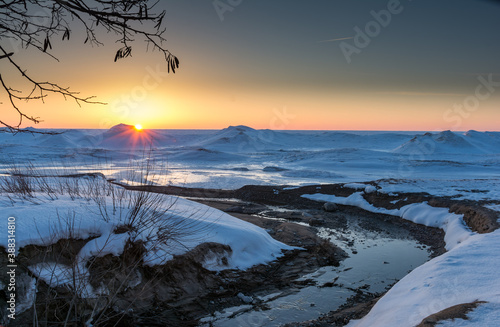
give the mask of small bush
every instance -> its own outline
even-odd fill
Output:
[[[79,252],[75,254],[75,247],[71,245],[78,237],[77,212],[70,208],[65,210],[57,209],[53,227],[53,239],[47,243],[57,244],[57,250],[52,246],[38,248],[36,263],[25,261],[36,281],[38,291],[32,311],[33,326],[69,326],[84,325],[105,326],[110,321],[120,321],[120,317],[128,312],[115,310],[121,295],[131,287],[148,287],[129,284],[131,280],[137,279],[138,268],[144,264],[144,254],[166,244],[182,244],[189,236],[197,233],[201,227],[200,221],[192,218],[169,217],[169,210],[176,204],[176,198],[162,194],[147,192],[147,186],[151,186],[162,172],[149,157],[143,157],[139,165],[131,164],[123,180],[110,182],[101,172],[82,173],[74,169],[67,169],[54,167],[38,167],[30,162],[24,166],[10,165],[6,176],[0,176],[0,191],[12,206],[19,202],[48,203],[66,197],[76,202],[85,203],[90,210],[95,210],[104,221],[115,225],[114,231],[107,235],[96,235],[87,240],[77,240],[81,246],[77,248]],[[113,257],[109,265],[104,265],[105,249],[116,237],[126,237],[125,249],[120,257]],[[82,242],[90,242],[103,237],[108,237],[102,243],[102,247],[90,257],[81,254]],[[125,183],[146,186],[139,190],[129,190],[124,187]],[[57,276],[64,280],[53,281]]]

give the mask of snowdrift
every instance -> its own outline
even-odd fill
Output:
[[[150,265],[164,264],[175,255],[180,255],[205,242],[214,242],[230,246],[232,251],[226,263],[216,262],[204,262],[205,267],[212,270],[231,269],[246,269],[255,265],[272,261],[281,256],[283,250],[293,248],[275,240],[263,229],[255,225],[238,219],[216,209],[184,199],[165,195],[168,209],[163,219],[170,219],[172,225],[187,231],[186,236],[154,249],[146,255],[145,261]],[[73,199],[65,195],[53,200],[34,202],[17,202],[14,207],[5,205],[10,201],[1,195],[2,211],[6,217],[16,217],[16,242],[18,249],[31,245],[49,245],[66,238],[87,239],[92,236],[99,236],[82,248],[80,255],[84,259],[97,254],[101,256],[108,254],[120,255],[127,240],[132,236],[128,233],[118,234],[114,232],[115,228],[123,223],[123,217],[111,216],[106,219],[102,217],[102,208],[84,199]],[[0,240],[0,246],[8,248],[8,238],[3,236]],[[110,204],[106,211],[111,213],[114,209]],[[141,235],[134,235],[135,239],[140,239]],[[73,228],[67,229],[69,222]],[[71,222],[67,221],[68,217],[72,218]]]

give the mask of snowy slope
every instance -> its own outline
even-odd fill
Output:
[[[445,241],[448,252],[434,259],[415,269],[393,286],[376,304],[368,314],[360,320],[350,322],[348,326],[352,327],[393,326],[414,326],[430,315],[455,305],[480,301],[489,302],[486,310],[479,308],[481,316],[475,315],[476,326],[494,326],[490,324],[499,316],[500,304],[500,275],[497,270],[500,265],[500,229],[488,234],[477,234],[470,231],[463,222],[462,215],[450,214],[446,208],[434,208],[424,203],[420,204],[411,204],[398,209],[389,210],[382,208],[377,208],[370,204],[358,192],[348,197],[340,197],[320,194],[304,195],[304,197],[315,200],[357,206],[369,211],[399,216],[403,218],[423,225],[442,228],[445,232]],[[463,321],[461,326],[472,326],[473,324]],[[449,326],[455,326],[452,322]]]
[[[500,132],[478,132],[473,130],[469,130],[464,135],[464,139],[477,148],[487,153],[500,153]]]
[[[213,242],[229,245],[232,249],[227,266],[211,263],[207,268],[215,270],[224,269],[245,269],[257,264],[271,262],[281,255],[281,250],[292,248],[275,240],[264,230],[252,224],[240,220],[220,211],[189,200],[164,195],[165,206],[169,207],[164,217],[168,222],[168,226],[173,225],[186,231],[186,235],[175,241],[156,247],[147,256],[147,262],[152,265],[163,264],[174,256],[182,254],[204,242]],[[96,203],[82,198],[72,199],[67,195],[62,195],[54,200],[44,199],[25,201],[20,200],[13,204],[4,196],[0,196],[0,203],[4,217],[16,217],[16,242],[18,249],[30,244],[47,245],[68,237],[86,239],[93,235],[100,236],[89,243],[82,250],[81,257],[86,258],[96,254],[103,255],[108,254],[119,255],[128,239],[135,237],[140,239],[141,235],[114,234],[113,229],[125,222],[118,215],[105,219]],[[0,239],[0,246],[7,248],[7,232]],[[108,198],[108,212],[113,212],[110,198]],[[148,236],[155,231],[147,230]]]
[[[396,148],[393,152],[404,154],[416,154],[421,153],[426,155],[439,154],[463,154],[461,155],[474,154],[500,153],[500,146],[495,137],[491,137],[485,133],[479,133],[474,131],[470,131],[463,135],[449,131],[444,131],[437,133],[426,133],[422,135],[417,135],[409,141]]]

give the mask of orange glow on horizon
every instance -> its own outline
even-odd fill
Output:
[[[258,96],[235,92],[233,97],[217,94],[211,94],[207,91],[196,91],[197,96],[193,97],[181,89],[182,85],[173,87],[178,94],[166,96],[151,91],[146,100],[130,105],[124,105],[120,95],[101,95],[100,100],[112,99],[107,106],[93,105],[85,105],[81,110],[76,108],[70,103],[52,96],[43,107],[34,102],[22,107],[28,114],[41,116],[44,121],[36,125],[26,121],[24,127],[32,126],[41,129],[45,128],[108,129],[120,123],[130,124],[131,132],[145,137],[154,129],[221,129],[233,125],[244,125],[257,129],[288,130],[356,130],[411,131],[451,130],[464,131],[471,129],[481,131],[499,131],[498,125],[500,96],[495,95],[480,103],[480,110],[473,112],[464,112],[468,117],[463,116],[461,111],[456,111],[454,106],[463,102],[462,96],[443,96],[437,97],[378,94],[363,92],[329,93],[317,92],[304,95],[299,92],[284,91]],[[5,121],[16,121],[17,113],[12,110],[5,110]],[[191,88],[189,92],[196,92]]]

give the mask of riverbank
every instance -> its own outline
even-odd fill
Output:
[[[165,264],[153,267],[141,266],[128,267],[122,263],[142,257],[140,244],[128,248],[118,256],[105,256],[94,261],[89,280],[94,287],[103,275],[109,282],[130,285],[120,297],[118,306],[106,314],[113,315],[120,311],[120,320],[109,323],[130,322],[133,326],[162,324],[167,321],[180,326],[212,325],[217,326],[231,326],[233,319],[245,319],[250,322],[260,319],[260,325],[267,325],[260,314],[264,313],[277,324],[283,317],[274,318],[278,313],[287,318],[282,323],[300,322],[292,326],[320,326],[326,324],[342,326],[367,314],[379,298],[396,282],[418,266],[445,253],[444,233],[441,229],[422,225],[388,214],[367,211],[355,206],[319,202],[302,197],[307,194],[328,194],[345,198],[359,193],[360,185],[315,185],[298,188],[283,186],[246,186],[237,190],[218,190],[155,186],[123,186],[130,190],[153,192],[181,196],[225,212],[237,218],[261,227],[276,240],[298,248],[285,251],[283,256],[268,264],[260,264],[245,270],[229,269],[214,271],[207,270],[201,263],[212,260],[224,260],[232,249],[222,244],[206,242],[182,255],[177,255]],[[467,203],[421,193],[407,194],[387,194],[376,191],[376,185],[366,184],[362,197],[372,205],[392,210],[414,203],[426,202],[436,207],[450,207],[452,211],[463,214],[465,222],[477,233],[489,233],[497,227],[496,214],[473,203]],[[54,245],[23,249],[20,258],[25,266],[32,266],[41,253],[59,253],[58,246],[67,252],[68,260],[74,258],[88,240],[82,240],[75,248],[71,240],[63,240]],[[352,262],[362,261],[377,252],[399,248],[403,251],[388,261],[382,256],[375,257],[376,261],[357,266]],[[375,275],[394,274],[375,279],[351,275],[357,270],[372,275],[372,270],[380,269]],[[298,310],[282,308],[294,302],[301,302],[300,314],[293,316],[287,314]],[[400,261],[405,256],[422,256],[418,260],[403,265]],[[29,310],[18,317],[28,325],[33,313]],[[38,292],[46,297],[43,282]],[[67,292],[63,287],[57,287],[59,294]],[[20,273],[30,275],[22,267]],[[147,317],[157,317],[154,321]]]
[[[301,195],[318,192],[329,193],[346,196],[353,194],[356,190],[343,187],[339,185],[319,185],[300,188],[288,188],[284,186],[271,187],[261,186],[247,186],[238,190],[216,190],[190,189],[171,187],[153,187],[152,191],[170,194],[179,194],[226,212],[238,218],[252,223],[267,230],[272,237],[287,244],[297,246],[310,246],[318,243],[317,238],[317,229],[322,227],[333,229],[346,229],[349,221],[354,221],[368,231],[385,234],[397,238],[411,238],[426,246],[430,258],[435,257],[445,252],[443,239],[444,234],[441,230],[420,225],[389,215],[371,213],[356,207],[339,205],[336,210],[329,212],[325,211],[322,203],[305,199]],[[352,318],[360,318],[374,303],[373,299],[379,297],[383,293],[373,293],[357,289],[355,294],[347,299],[342,308],[349,311],[348,316],[344,315],[340,318],[336,317],[336,321],[348,322]],[[317,262],[311,264],[310,258],[317,260],[317,256],[302,253],[303,264],[297,261],[285,263],[288,270],[297,277],[324,266],[328,262]],[[354,249],[354,253],[347,248],[347,254],[354,257],[357,253]],[[414,195],[416,201],[420,201],[424,194]],[[380,199],[377,203],[388,202],[387,199]],[[409,202],[408,198],[405,203]]]
[[[291,188],[284,186],[269,187],[265,186],[247,186],[237,190],[217,190],[173,188],[169,187],[154,190],[168,193],[173,192],[178,193],[227,212],[239,218],[253,223],[268,229],[274,237],[286,243],[292,240],[296,243],[300,242],[300,238],[290,238],[290,234],[275,233],[271,227],[277,223],[265,215],[264,205],[286,207],[285,211],[279,211],[271,212],[278,218],[290,221],[296,221],[314,226],[323,225],[328,225],[333,228],[344,228],[346,214],[360,217],[369,216],[361,223],[369,229],[388,232],[388,227],[384,223],[403,227],[418,241],[429,246],[431,257],[436,257],[445,252],[443,238],[444,234],[440,229],[430,228],[404,220],[394,216],[370,213],[357,207],[339,205],[335,213],[329,217],[330,213],[324,211],[321,203],[304,199],[301,195],[319,193],[347,197],[359,190],[336,184],[334,185],[322,185]],[[388,194],[376,192],[366,192],[363,196],[372,206],[389,209],[398,209],[408,204],[426,202],[435,207],[449,208],[452,213],[463,214],[465,222],[472,231],[479,233],[489,233],[498,228],[497,213],[481,206],[477,203],[472,201],[459,201],[444,197],[437,197],[424,193]],[[355,296],[348,299],[345,304],[316,320],[294,325],[295,326],[321,326],[327,324],[342,326],[348,323],[352,319],[358,319],[366,315],[382,294],[369,294],[358,291]],[[304,214],[302,210],[313,210],[313,214]],[[244,203],[237,203],[235,199]],[[233,200],[227,201],[228,197]]]

